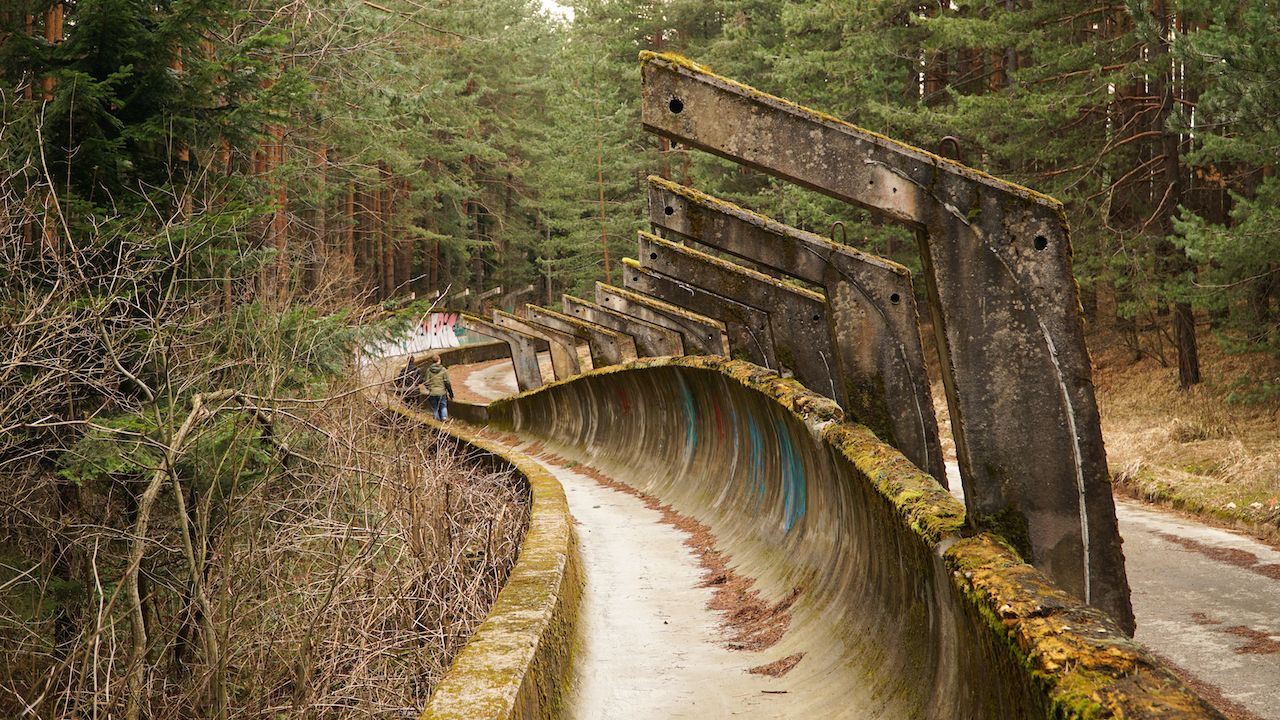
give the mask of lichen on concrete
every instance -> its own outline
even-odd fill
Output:
[[[1021,185],[991,175],[985,172],[929,151],[855,125],[833,115],[801,105],[715,73],[708,68],[677,54],[642,51],[639,57],[642,66],[656,62],[698,76],[713,84],[732,89],[750,98],[796,114],[803,115],[899,151],[905,151],[933,164],[937,168],[973,179],[1020,198],[1051,208],[1060,210],[1064,207],[1059,200]]]
[[[838,243],[831,239],[818,234],[787,227],[767,216],[750,210],[687,186],[681,185],[657,176],[648,176],[647,181],[653,187],[679,196],[695,205],[733,216],[743,221],[779,234],[794,234],[808,241],[826,246],[831,251],[855,255],[867,262],[889,270],[903,277],[910,277],[909,269],[892,260],[868,253],[850,245]]]
[[[865,684],[886,702],[928,691],[940,642],[957,655],[942,655],[941,663],[964,663],[963,673],[984,673],[981,687],[960,686],[931,712],[915,711],[925,717],[1162,718],[1221,718],[1220,714],[1126,636],[1108,616],[1065,593],[987,532],[966,537],[964,508],[939,485],[865,427],[846,421],[836,404],[764,368],[719,357],[648,358],[584,374],[573,380],[495,403],[492,413],[498,424],[535,436],[553,437],[545,422],[549,415],[595,404],[608,407],[618,390],[648,388],[680,397],[677,387],[697,388],[689,410],[698,414],[707,433],[715,433],[715,414],[709,411],[711,395],[764,418],[780,412],[809,431],[788,431],[790,443],[802,443],[808,466],[829,468],[831,474],[806,480],[850,491],[841,495],[865,508],[862,516],[877,524],[873,542],[885,557],[878,570],[917,594],[907,594],[881,622],[899,633],[871,642],[858,639]],[[651,430],[625,417],[596,414],[589,430],[571,422],[555,442],[565,443],[585,432],[602,443],[594,451],[614,451]],[[701,460],[646,456],[645,477],[664,473],[668,460],[688,469],[706,461],[723,467],[731,458],[718,456]],[[946,641],[927,637],[927,629],[958,617],[966,620],[950,627],[961,634]],[[744,518],[748,528],[760,524],[761,517]],[[671,415],[661,412],[648,420],[663,422]],[[792,561],[766,554],[768,563]],[[823,464],[822,457],[835,457],[835,464]]]
[[[456,657],[421,713],[422,720],[506,720],[510,718],[559,718],[570,673],[578,601],[581,594],[581,573],[573,526],[564,493],[557,480],[532,459],[509,451],[456,423],[444,425],[414,411],[393,404],[390,409],[508,463],[527,481],[531,496],[530,520],[515,564],[483,623]]]
[[[651,242],[680,255],[708,264],[755,282],[767,285],[796,294],[816,303],[825,304],[826,299],[824,295],[783,280],[699,251],[687,246],[672,242],[648,232],[638,231],[641,240]],[[628,267],[639,268],[643,266],[637,261],[626,258],[624,262]]]

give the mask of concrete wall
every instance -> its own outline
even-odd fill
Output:
[[[497,341],[493,342],[483,342],[466,345],[450,349],[435,351],[440,353],[443,363],[448,366],[470,364],[490,361],[498,359],[511,357],[510,347],[504,342]],[[537,350],[546,351],[546,343],[542,342]],[[429,355],[431,350],[423,354]]]
[[[527,456],[505,451],[457,423],[443,426],[423,414],[400,406],[392,406],[391,410],[454,438],[470,461],[514,469],[527,484],[531,501],[529,522],[516,564],[486,617],[437,686],[421,716],[422,720],[529,720],[560,717],[563,693],[569,676],[578,605],[581,592],[581,573],[572,521],[562,487],[558,481]]]
[[[778,659],[803,651],[804,659],[785,677],[797,716],[876,718],[1221,718],[1122,633],[1111,619],[1060,590],[987,534],[963,538],[964,507],[929,477],[863,427],[842,421],[836,404],[755,366],[718,357],[648,359],[598,371],[490,405],[491,424],[544,440],[555,451],[584,462],[657,497],[710,526],[720,545],[771,603],[799,590],[790,629],[771,651]]]

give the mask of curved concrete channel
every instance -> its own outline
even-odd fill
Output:
[[[547,468],[563,484],[578,534],[585,582],[578,618],[580,637],[564,717],[579,720],[603,720],[609,718],[662,718],[781,717],[786,703],[777,680],[747,671],[762,662],[757,654],[729,650],[720,630],[720,615],[709,608],[713,596],[698,562],[686,545],[688,534],[663,522],[662,514],[634,496],[602,485],[599,481],[573,469],[546,463]]]
[[[1222,718],[1101,613],[1077,602],[987,536],[963,536],[963,507],[923,472],[860,426],[842,422],[836,405],[753,365],[713,358],[649,359],[593,372],[489,405],[485,441],[538,463],[560,482],[572,512],[584,579],[571,672],[555,680],[565,687],[554,712],[512,714],[520,717],[1001,718],[1045,717]],[[726,619],[743,613],[767,616],[761,642],[742,643]],[[466,378],[478,396],[502,374],[491,365]],[[714,610],[717,584],[730,584],[729,613]]]

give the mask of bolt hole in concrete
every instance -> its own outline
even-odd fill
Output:
[[[672,113],[681,113],[684,107],[683,101],[678,98],[674,97],[669,102],[669,108]]]
[[[892,293],[889,298],[892,304],[899,304],[901,300],[900,294],[896,293]]]
[[[657,254],[655,253],[650,253],[650,259],[652,260],[656,260],[657,258]]]
[[[674,214],[674,208],[671,206],[666,206],[664,209],[664,214],[669,216]]]
[[[813,321],[818,321],[820,318],[820,316],[818,315],[814,315],[812,318]]]
[[[1048,239],[1041,235],[1035,237],[1033,244],[1037,251],[1043,250],[1047,247],[1048,243]]]

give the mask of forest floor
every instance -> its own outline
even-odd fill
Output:
[[[1212,337],[1202,336],[1200,346],[1203,383],[1185,391],[1178,389],[1176,363],[1163,366],[1155,358],[1133,359],[1133,353],[1114,337],[1092,337],[1094,376],[1110,468],[1116,493],[1192,514],[1216,524],[1241,530],[1280,547],[1280,396],[1245,402],[1238,397],[1248,389],[1239,383],[1243,377],[1252,381],[1280,377],[1280,360],[1267,355],[1223,354]]]

